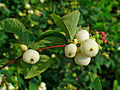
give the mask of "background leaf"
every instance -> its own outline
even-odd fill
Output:
[[[99,78],[96,74],[89,72],[88,73],[91,80],[92,85],[93,83],[94,90],[102,90],[101,82],[100,82]]]
[[[18,35],[19,39],[19,42],[24,44],[28,45],[32,44],[34,40],[34,36],[33,36],[32,32],[28,31],[27,30],[24,25],[17,20],[17,19],[12,18],[8,18],[2,21],[2,27],[6,33],[7,32],[13,33],[17,35]]]

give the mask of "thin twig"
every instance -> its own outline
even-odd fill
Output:
[[[0,66],[0,70],[1,70],[5,67],[9,65],[22,58],[23,55],[22,55],[17,58],[6,64],[1,67]],[[39,49],[36,49],[36,51],[44,50],[47,49],[51,48],[62,47],[66,46],[66,44],[62,45],[59,45],[47,47]]]

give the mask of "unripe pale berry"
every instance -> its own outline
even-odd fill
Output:
[[[39,60],[40,56],[38,52],[34,50],[30,49],[31,50],[26,50],[28,51],[24,52],[23,57],[23,61],[30,64],[34,64]]]
[[[81,45],[81,42],[87,39],[89,39],[89,34],[87,30],[82,30],[77,32],[75,37],[78,41]]]
[[[43,82],[41,82],[40,87],[44,88],[45,86],[46,88],[46,84]]]
[[[38,90],[42,90],[42,87],[38,87]]]
[[[91,39],[88,39],[86,40],[82,43],[80,48],[81,48],[82,55],[83,54],[87,56],[90,57],[96,56],[97,52],[98,54],[99,47],[98,49],[98,44],[96,43],[97,42]]]
[[[28,9],[30,9],[31,5],[30,7],[30,4],[25,4],[25,8]]]
[[[65,53],[66,57],[72,58],[73,57],[74,57],[77,51],[77,46],[74,44],[69,44],[65,46]]]
[[[12,84],[10,83],[8,86],[8,90],[14,90],[14,88]]]
[[[85,66],[89,64],[91,59],[91,57],[87,57],[81,54],[82,53],[77,53],[74,59],[76,64]]]
[[[30,14],[34,14],[34,11],[32,10],[28,10],[29,15]]]
[[[27,51],[28,49],[28,47],[26,45],[22,44],[20,44],[20,46],[23,51]]]
[[[78,42],[77,38],[76,40],[75,38],[73,41],[73,44],[77,44]]]

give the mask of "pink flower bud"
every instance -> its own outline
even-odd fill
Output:
[[[43,12],[40,12],[40,16],[42,13]]]
[[[101,34],[104,35],[105,34],[102,30]]]
[[[75,79],[78,80],[78,78]]]
[[[6,79],[5,75],[4,78],[5,79]]]
[[[102,35],[106,38],[108,36],[105,34]]]
[[[77,90],[77,88],[74,88],[74,90]]]
[[[68,63],[69,66],[72,64]]]
[[[104,37],[100,38],[103,40],[106,38]]]
[[[107,43],[107,40],[105,39],[104,38],[103,43]]]

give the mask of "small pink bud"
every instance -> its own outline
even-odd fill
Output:
[[[112,45],[115,46],[115,44]]]
[[[101,35],[101,31],[97,31],[100,33]]]
[[[40,16],[41,16],[41,14],[37,15]]]
[[[100,38],[103,40],[106,38],[104,37]]]
[[[74,88],[74,90],[77,90],[77,88]]]
[[[103,43],[107,43],[107,40],[105,39],[104,38]]]
[[[108,36],[105,34],[102,35],[106,38]]]
[[[72,64],[68,63],[69,66]]]
[[[40,12],[40,16],[42,13],[43,12]]]
[[[75,79],[78,80],[78,78]]]
[[[5,75],[4,78],[5,79],[6,79]]]
[[[102,30],[101,34],[104,35],[105,34]]]

